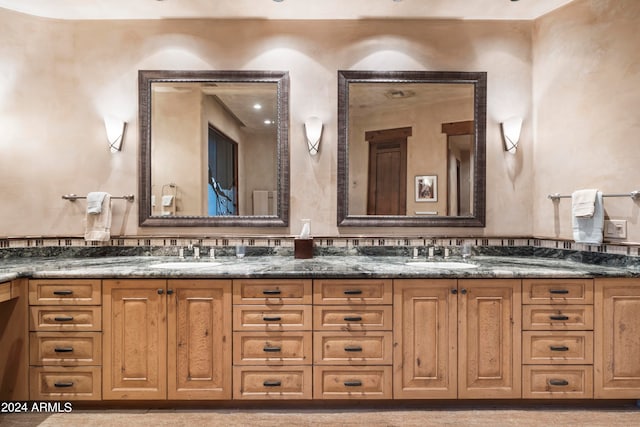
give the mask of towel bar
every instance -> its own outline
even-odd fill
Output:
[[[630,197],[635,200],[640,198],[640,190],[636,190],[629,193],[607,194],[603,194],[602,197]],[[569,195],[561,195],[558,193],[554,193],[556,194],[550,194],[546,197],[551,200],[555,201],[561,198],[570,198],[573,196]]]
[[[73,194],[66,194],[61,197],[66,200],[75,201],[78,199],[84,199],[88,198],[85,196],[79,196],[75,194],[71,193]],[[111,196],[111,199],[124,199],[130,202],[134,201],[135,197],[132,193],[128,195],[118,196]]]

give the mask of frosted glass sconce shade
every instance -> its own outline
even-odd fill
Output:
[[[323,125],[322,121],[317,117],[313,116],[308,118],[305,122],[305,132],[307,140],[309,153],[313,155],[317,154],[319,147],[321,135],[322,135]]]
[[[126,126],[126,122],[112,116],[104,116],[104,122],[108,141],[111,152],[114,153],[120,151],[122,147],[123,137]]]
[[[508,119],[501,123],[501,127],[504,146],[505,150],[512,153],[515,153],[518,145],[521,132],[522,124],[523,120],[519,117],[513,117]]]

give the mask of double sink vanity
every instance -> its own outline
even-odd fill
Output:
[[[640,399],[640,373],[640,267],[597,265],[544,257],[475,256],[464,261],[458,257],[430,260],[396,256],[320,256],[306,261],[278,255],[193,260],[154,256],[119,256],[99,258],[5,258],[0,265],[0,283],[16,296],[1,304],[4,322],[11,322],[12,334],[2,334],[3,348],[12,348],[12,356],[3,360],[3,379],[5,399],[104,401],[191,401],[473,399]]]

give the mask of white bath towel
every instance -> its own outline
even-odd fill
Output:
[[[604,213],[604,209],[602,195],[601,191],[597,191],[595,199],[593,216],[589,217],[578,217],[572,214],[573,236],[576,243],[599,244],[603,243]]]
[[[109,241],[110,237],[111,217],[111,197],[109,194],[105,194],[101,204],[101,212],[96,214],[87,212],[86,218],[85,239],[87,241],[98,241],[102,242]]]
[[[172,195],[163,195],[162,198],[162,206],[167,207],[172,206],[174,198],[174,196]]]
[[[592,217],[594,214],[594,207],[596,199],[597,189],[586,189],[582,190],[577,190],[572,193],[572,213],[574,217],[582,218],[585,217]]]
[[[104,192],[89,192],[87,195],[87,214],[97,214],[101,213],[103,200],[108,193]]]

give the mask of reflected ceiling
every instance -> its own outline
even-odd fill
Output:
[[[60,19],[124,19],[227,18],[288,19],[456,19],[483,20],[532,20],[573,1],[574,0],[523,0],[516,2],[508,0],[405,0],[398,2],[390,0],[285,0],[281,2],[275,2],[271,0],[163,0],[0,0],[0,7],[38,16]]]

